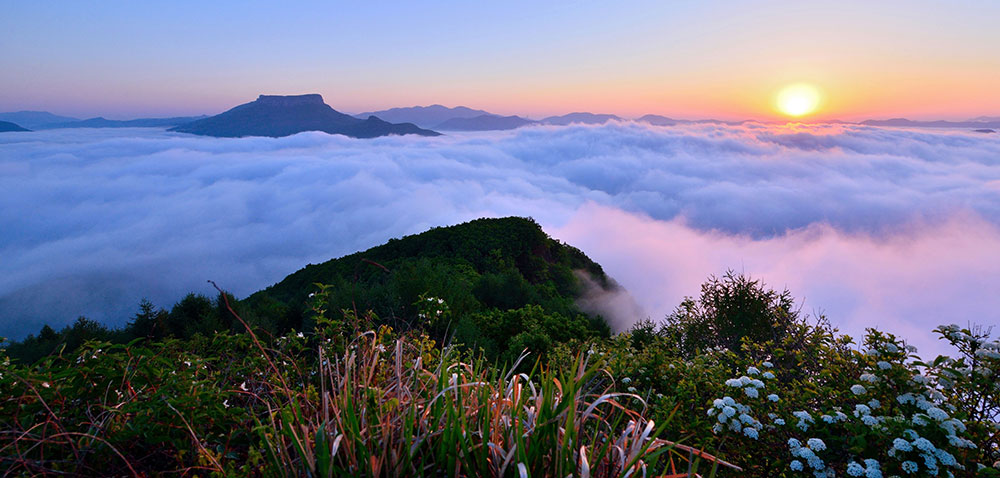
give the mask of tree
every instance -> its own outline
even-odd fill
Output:
[[[674,312],[667,316],[667,324],[662,332],[674,339],[683,352],[689,355],[708,348],[719,347],[738,352],[744,339],[762,343],[770,340],[780,342],[799,319],[798,311],[794,309],[794,303],[788,290],[780,292],[767,288],[765,284],[746,275],[729,270],[722,278],[712,276],[702,285],[699,300],[686,298]]]

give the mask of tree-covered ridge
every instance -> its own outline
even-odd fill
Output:
[[[601,268],[578,249],[550,238],[533,219],[509,217],[494,219],[479,219],[449,227],[434,228],[422,233],[392,240],[371,249],[303,268],[273,286],[252,295],[246,301],[252,322],[274,328],[298,328],[308,330],[311,325],[306,312],[316,283],[328,286],[329,311],[371,311],[379,322],[403,328],[424,326],[436,337],[450,336],[456,341],[512,357],[521,352],[506,344],[517,334],[537,332],[547,337],[521,337],[521,341],[546,342],[551,335],[580,338],[610,333],[607,326],[600,317],[588,317],[574,304],[584,291],[574,271],[586,271],[602,288],[614,287]],[[431,297],[448,303],[448,317],[420,317],[418,303]],[[511,310],[521,310],[506,328],[496,326],[499,317],[511,318]]]
[[[610,335],[610,329],[601,317],[584,315],[575,304],[584,291],[577,273],[584,271],[602,288],[616,288],[599,266],[578,249],[550,238],[531,218],[510,217],[478,220],[407,236],[367,250],[306,267],[243,300],[228,297],[234,308],[251,326],[273,336],[293,331],[310,332],[317,323],[312,296],[322,285],[327,318],[336,318],[348,309],[367,326],[391,325],[398,330],[421,329],[434,338],[485,350],[489,357],[513,360],[528,343],[543,354],[553,342]],[[38,333],[8,347],[9,356],[31,362],[64,346],[71,351],[88,339],[125,343],[136,338],[159,339],[170,337],[182,339],[225,331],[240,333],[245,329],[223,306],[222,295],[213,298],[191,293],[166,311],[144,301],[125,328],[112,330],[84,318],[58,332],[47,326]],[[421,316],[420,308],[429,298],[447,304],[447,311],[430,310]]]

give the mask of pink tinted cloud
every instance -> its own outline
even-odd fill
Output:
[[[868,326],[898,334],[920,348],[923,357],[949,351],[931,330],[939,325],[948,323],[998,325],[1000,318],[1000,228],[972,214],[955,216],[945,221],[931,224],[915,222],[892,234],[847,233],[824,224],[816,224],[767,239],[713,231],[702,231],[689,227],[682,218],[665,221],[596,204],[586,204],[562,227],[551,229],[554,236],[582,248],[629,291],[653,319],[662,319],[686,296],[697,296],[700,285],[710,274],[720,275],[730,268],[750,274],[776,289],[789,288],[804,313],[825,315],[843,332],[859,340]]]

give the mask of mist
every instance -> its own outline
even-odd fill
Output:
[[[82,315],[116,326],[124,323],[144,297],[166,308],[190,292],[210,294],[209,278],[241,297],[272,284],[298,268],[380,244],[387,239],[485,216],[532,216],[551,234],[578,247],[604,266],[652,319],[660,319],[709,276],[731,268],[759,277],[773,287],[788,287],[810,313],[825,313],[834,324],[855,336],[874,325],[900,333],[924,348],[938,345],[928,331],[943,322],[1000,324],[1000,146],[998,136],[954,131],[885,129],[852,125],[777,126],[761,124],[658,127],[622,121],[599,126],[531,127],[508,132],[457,134],[437,138],[395,137],[361,140],[318,132],[282,138],[221,139],[189,136],[152,129],[62,130],[0,135],[0,335],[17,339],[47,323],[59,327]]]

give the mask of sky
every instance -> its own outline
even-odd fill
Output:
[[[960,120],[983,115],[1000,116],[1000,56],[999,3],[991,0],[777,1],[495,2],[261,2],[232,0],[207,2],[3,2],[0,29],[0,111],[41,110],[79,117],[104,116],[110,118],[215,114],[264,94],[321,93],[331,106],[345,112],[371,111],[390,107],[433,104],[464,105],[501,113],[539,117],[576,111],[613,113],[628,117],[652,113],[685,118],[776,119],[773,98],[784,85],[807,81],[823,92],[823,104],[811,121],[899,117]]]
[[[375,246],[397,237],[482,217],[533,216],[550,235],[582,249],[632,296],[614,300],[621,312],[609,315],[617,331],[644,317],[661,320],[687,296],[697,295],[702,281],[733,268],[789,293],[810,317],[824,315],[843,332],[859,339],[868,326],[896,333],[918,346],[925,357],[947,351],[930,331],[943,324],[1000,326],[1000,136],[969,131],[913,130],[847,125],[703,124],[661,128],[637,122],[611,122],[604,125],[535,126],[502,132],[355,139],[311,131],[283,138],[210,138],[152,129],[62,129],[0,135],[0,336],[18,339],[48,323],[58,328],[83,315],[110,325],[124,325],[144,297],[167,309],[189,292],[214,295],[209,278],[240,298],[275,283],[301,267]]]

